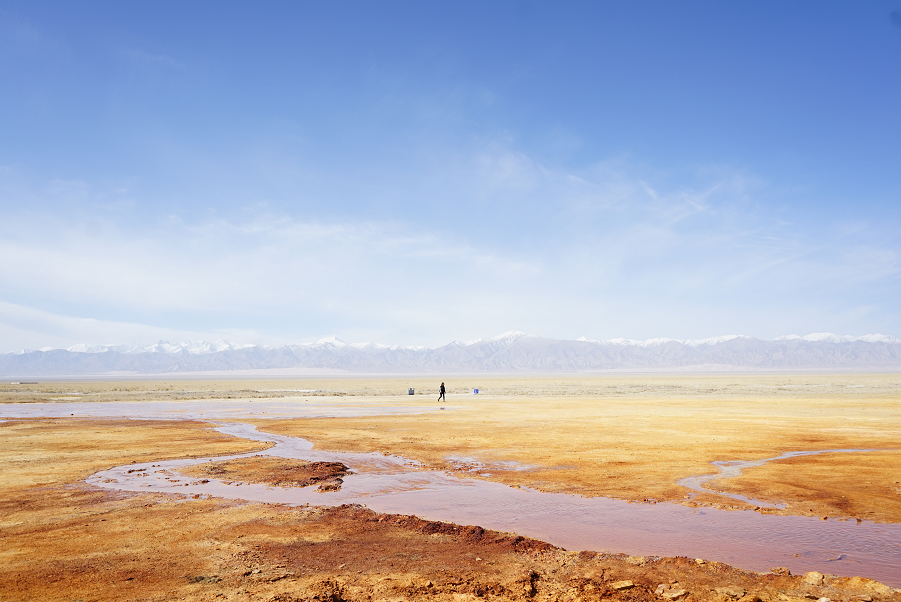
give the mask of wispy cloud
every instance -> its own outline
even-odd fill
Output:
[[[162,340],[176,341],[191,340],[231,340],[254,341],[260,337],[260,333],[247,330],[214,331],[183,330],[130,322],[71,316],[0,301],[0,354],[25,349],[46,347],[65,348],[77,343],[118,344],[135,342],[140,344]]]
[[[133,324],[157,324],[171,331],[253,333],[254,343],[306,340],[334,332],[355,340],[431,345],[516,328],[553,336],[699,337],[738,332],[764,338],[795,331],[889,331],[899,318],[891,307],[855,313],[854,308],[879,306],[899,286],[898,239],[875,224],[852,228],[836,223],[810,231],[761,208],[754,198],[766,193],[765,183],[740,171],[708,170],[694,186],[671,186],[618,160],[572,173],[498,146],[491,158],[484,147],[446,195],[481,194],[490,204],[500,193],[502,205],[484,213],[482,227],[470,230],[412,220],[310,219],[256,205],[243,212],[203,217],[131,215],[128,208],[112,210],[99,200],[116,196],[80,181],[56,181],[37,191],[25,191],[29,198],[71,199],[78,210],[53,217],[24,208],[0,222],[0,285],[7,303],[57,314]],[[512,238],[519,228],[542,234],[535,244],[500,244],[491,234],[492,227]],[[781,308],[778,323],[771,313],[775,303]]]

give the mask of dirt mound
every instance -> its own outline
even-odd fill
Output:
[[[351,474],[347,466],[337,462],[309,462],[266,456],[255,456],[227,461],[213,462],[192,466],[181,470],[186,475],[201,478],[214,478],[230,482],[237,481],[264,484],[283,487],[305,487],[318,484],[320,490],[329,491],[339,490],[343,481],[341,477]]]

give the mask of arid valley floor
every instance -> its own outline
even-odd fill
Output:
[[[263,452],[263,458],[208,463],[183,471],[191,479],[220,478],[285,487],[340,485],[343,467],[267,457],[269,444],[230,436],[210,429],[223,420],[156,416],[141,420],[77,411],[86,404],[214,404],[241,400],[341,408],[338,417],[273,416],[272,411],[247,412],[227,421],[251,423],[262,432],[302,437],[324,451],[369,452],[412,459],[421,467],[532,490],[625,500],[817,517],[831,521],[901,524],[901,374],[789,375],[675,375],[520,377],[447,376],[448,400],[436,404],[439,377],[260,380],[86,381],[0,384],[0,489],[0,600],[445,600],[572,600],[797,602],[827,598],[833,601],[900,600],[901,574],[888,586],[850,573],[792,575],[782,568],[763,573],[729,566],[715,558],[628,556],[615,549],[567,551],[522,535],[401,514],[380,514],[362,506],[295,506],[202,496],[123,492],[92,486],[84,481],[96,472],[131,463],[142,469],[164,460]],[[681,478],[717,472],[711,462],[773,458],[789,451],[874,450],[863,453],[827,453],[776,460],[744,471],[740,476],[709,483],[709,493],[696,493],[679,484]],[[784,504],[782,509],[760,508],[716,492]],[[53,414],[22,416],[19,408],[53,407]],[[380,414],[380,408],[408,409],[409,413]]]

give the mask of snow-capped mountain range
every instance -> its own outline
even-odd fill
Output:
[[[252,371],[277,371],[318,370],[364,373],[467,372],[591,372],[629,370],[663,371],[670,370],[901,370],[901,339],[884,335],[842,336],[829,333],[783,336],[767,341],[737,334],[697,340],[658,338],[645,340],[615,339],[600,341],[587,339],[557,340],[513,330],[491,338],[454,342],[435,348],[360,343],[350,344],[331,336],[312,343],[273,346],[232,343],[224,340],[171,343],[164,340],[151,345],[77,345],[64,349],[25,350],[0,355],[0,377],[126,374],[153,374]]]
[[[160,341],[151,345],[144,346],[134,343],[128,344],[106,345],[76,344],[64,350],[75,353],[97,353],[116,352],[124,354],[151,353],[186,354],[206,354],[257,347],[264,349],[275,349],[280,346],[273,346],[249,344],[238,344],[220,339],[213,342],[203,341],[184,341],[180,343],[172,343],[168,341]],[[726,335],[703,339],[685,340],[665,338],[653,338],[642,341],[622,338],[603,340],[597,340],[580,337],[575,341],[607,345],[646,347],[675,343],[690,347],[698,347],[716,344],[736,339],[753,339],[743,335]],[[788,335],[777,337],[772,341],[784,341],[799,340],[815,342],[846,343],[861,341],[866,342],[901,343],[901,339],[881,334],[870,334],[861,336],[839,335],[828,333],[815,333],[806,336]],[[387,345],[367,342],[361,343],[347,343],[333,336],[320,339],[314,343],[291,345],[286,347],[302,347],[331,346],[337,348],[405,350],[423,351],[429,348],[422,346],[409,346]],[[485,342],[511,342],[523,338],[540,338],[515,329],[487,339],[479,338],[465,342],[453,341],[448,346],[469,346]],[[20,355],[36,351],[45,352],[61,349],[50,347],[44,347],[37,350],[25,349],[12,353]]]

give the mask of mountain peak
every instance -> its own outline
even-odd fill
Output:
[[[335,336],[333,335],[331,336],[322,338],[316,341],[316,345],[331,345],[337,347],[345,347],[349,345]]]

